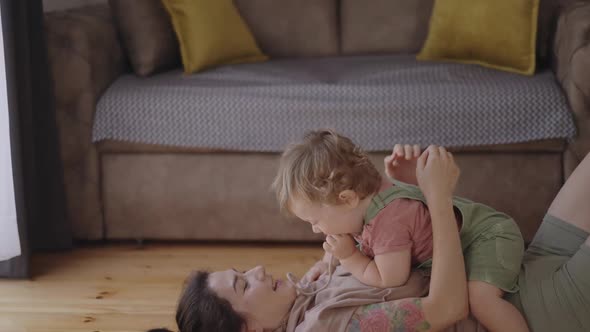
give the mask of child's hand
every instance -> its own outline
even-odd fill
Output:
[[[442,199],[446,200],[451,199],[459,177],[460,171],[458,167],[455,163],[452,154],[443,147],[431,145],[418,159],[416,172],[418,184],[427,200],[429,204],[434,200]]]
[[[384,164],[387,177],[391,180],[395,179],[396,180],[407,183],[417,185],[416,172],[417,159],[420,157],[421,150],[419,145],[406,145],[396,144],[393,149],[392,154],[384,158]]]
[[[324,250],[340,260],[345,259],[351,256],[356,251],[355,242],[351,236],[347,234],[340,234],[338,235],[328,235],[323,245]]]

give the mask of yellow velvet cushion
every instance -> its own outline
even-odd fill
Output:
[[[257,44],[251,32],[234,5],[232,0],[161,0],[170,16],[179,41],[183,65],[185,73],[194,73],[209,67],[225,64],[265,61],[269,58],[263,54]]]
[[[529,75],[533,74],[535,69],[535,51],[539,0],[436,0],[431,18],[428,37],[422,49],[417,58],[421,60],[438,60],[477,64],[497,69]]]

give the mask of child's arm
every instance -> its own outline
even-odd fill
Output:
[[[361,282],[367,285],[375,287],[384,288],[395,287],[404,285],[408,280],[410,273],[411,259],[410,250],[408,249],[398,252],[393,252],[375,256],[373,260],[363,254],[358,250],[352,255],[347,258],[341,260],[342,266]]]
[[[396,144],[393,149],[392,154],[384,158],[385,172],[390,181],[396,180],[417,186],[418,184],[416,176],[416,168],[417,160],[421,153],[420,147],[417,145],[406,145]]]
[[[372,259],[366,256],[354,246],[354,242],[350,235],[336,235],[334,236],[328,236],[324,245],[324,249],[332,254],[339,259],[342,266],[356,278],[363,283],[370,286],[382,288],[395,287],[405,284],[409,277],[411,264],[411,254],[409,248],[401,251],[393,252],[377,255]]]

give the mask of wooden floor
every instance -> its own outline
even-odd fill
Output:
[[[178,295],[184,279],[190,271],[197,269],[217,270],[230,268],[247,269],[260,264],[266,266],[268,271],[282,278],[288,270],[300,275],[322,255],[321,245],[161,245],[139,246],[130,245],[113,245],[105,247],[86,247],[63,253],[38,254],[33,259],[34,278],[26,281],[0,280],[0,332],[79,332],[83,331],[120,332],[145,331],[150,328],[161,327],[176,329],[173,316]]]

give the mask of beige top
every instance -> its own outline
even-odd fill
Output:
[[[364,285],[341,267],[337,266],[329,286],[320,291],[316,295],[310,296],[299,295],[296,299],[290,313],[285,330],[287,332],[306,332],[345,331],[354,312],[360,307],[365,305],[386,302],[406,298],[426,296],[428,290],[430,278],[420,270],[414,270],[411,274],[406,285],[398,287],[382,289]],[[482,332],[486,331],[479,324],[469,317],[446,331],[449,332]],[[316,281],[311,283],[306,292],[321,288],[328,279],[328,275],[324,275]]]
[[[365,285],[360,282],[339,265],[335,271],[328,287],[313,296],[305,296],[301,295],[297,297],[288,319],[286,332],[315,331],[321,332],[328,331],[344,331],[355,310],[360,306],[411,297],[420,297],[425,295],[428,290],[429,278],[418,271],[413,272],[405,285],[400,287],[381,289]],[[328,275],[324,275],[310,285],[308,291],[320,288],[328,279]]]

